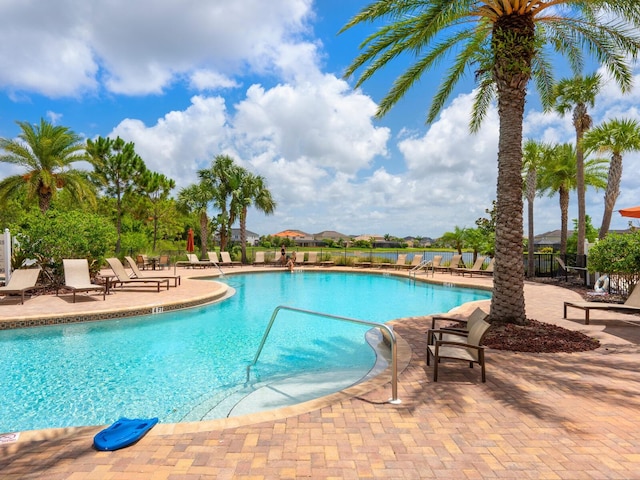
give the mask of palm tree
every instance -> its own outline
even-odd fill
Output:
[[[612,119],[596,127],[585,134],[582,143],[583,148],[588,152],[611,153],[606,191],[604,199],[605,207],[598,238],[602,239],[608,234],[612,213],[619,194],[623,167],[622,162],[622,154],[640,150],[640,125],[637,121],[629,119]]]
[[[561,213],[561,239],[560,254],[566,255],[568,231],[568,212],[570,191],[577,188],[577,180],[576,173],[577,167],[575,147],[571,144],[566,144],[555,145],[548,154],[544,156],[540,166],[539,175],[539,186],[541,194],[547,193],[550,197],[558,193]],[[606,160],[598,159],[593,159],[585,162],[585,183],[596,188],[604,188],[606,184]]]
[[[363,66],[368,65],[355,84],[360,85],[398,56],[407,53],[418,58],[394,83],[391,89],[380,103],[376,117],[383,117],[420,78],[422,74],[440,64],[450,53],[455,59],[452,68],[445,74],[428,113],[427,122],[433,122],[464,73],[474,66],[479,86],[471,122],[472,128],[477,129],[492,99],[496,96],[500,123],[499,131],[495,268],[491,318],[519,324],[525,322],[524,287],[524,267],[522,261],[522,127],[528,81],[533,77],[540,92],[543,105],[551,105],[551,77],[544,49],[553,49],[567,56],[574,71],[579,71],[583,62],[582,46],[586,47],[608,69],[624,92],[631,87],[632,77],[630,66],[640,50],[640,39],[636,32],[640,24],[640,2],[632,0],[408,0],[400,1],[378,0],[366,6],[343,27],[341,32],[360,24],[388,20],[389,24],[383,25],[365,39],[362,45],[363,51],[345,71],[347,78]]]
[[[200,231],[201,253],[203,254],[208,251],[209,223],[208,206],[213,196],[207,182],[202,181],[197,184],[193,184],[181,189],[178,193],[178,202],[188,211],[196,214],[200,225]]]
[[[602,80],[600,75],[592,74],[584,77],[578,76],[559,81],[554,87],[553,92],[555,109],[563,116],[573,108],[573,123],[576,134],[576,155],[577,166],[576,173],[578,208],[578,234],[577,249],[578,259],[581,263],[584,256],[586,203],[585,198],[585,188],[584,155],[581,141],[584,133],[592,127],[592,119],[588,113],[587,106],[593,107],[595,103],[595,97],[599,93]]]
[[[465,246],[466,230],[465,228],[460,228],[459,226],[455,226],[453,232],[445,232],[441,238],[442,243],[452,248],[456,249],[458,254],[462,254],[462,250]]]
[[[534,220],[534,202],[537,191],[537,172],[546,155],[552,150],[550,145],[549,145],[529,139],[524,143],[523,150],[523,163],[524,191],[527,202],[528,224],[528,257],[527,276],[532,277],[535,275],[535,269],[534,246],[535,239]]]
[[[66,127],[53,125],[42,118],[40,124],[33,126],[27,122],[17,122],[21,130],[17,139],[0,138],[0,149],[4,151],[0,156],[0,161],[26,167],[26,173],[7,177],[0,182],[0,201],[19,197],[24,191],[28,200],[37,199],[41,213],[47,212],[59,189],[65,189],[76,202],[88,201],[92,206],[96,205],[95,191],[88,177],[88,172],[71,168],[72,163],[88,160],[84,152],[84,140]]]
[[[242,255],[241,259],[242,263],[248,263],[246,252],[246,222],[248,207],[252,205],[267,215],[271,214],[275,209],[276,203],[273,199],[271,192],[267,188],[265,179],[261,176],[255,175],[240,167],[239,166],[233,176],[232,185],[235,187],[232,192],[232,198],[230,212],[236,212],[239,219],[240,227],[240,235]],[[234,213],[233,218],[237,217]]]
[[[123,197],[134,190],[146,169],[144,161],[135,153],[135,146],[133,142],[126,143],[119,136],[115,139],[99,137],[94,141],[87,139],[87,152],[93,160],[95,181],[100,185],[106,195],[116,199],[116,223],[117,237],[115,249],[115,253],[119,253],[121,248],[121,237],[123,210]]]
[[[219,226],[220,244],[221,251],[226,250],[232,225],[234,220],[232,213],[230,212],[228,202],[232,193],[231,179],[238,168],[233,159],[227,155],[217,155],[214,159],[209,169],[203,169],[198,171],[198,175],[202,181],[207,184],[207,189],[211,192],[212,196],[210,199],[214,205],[220,212],[217,217],[217,222]]]

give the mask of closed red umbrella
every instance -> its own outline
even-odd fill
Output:
[[[640,206],[635,206],[637,207],[632,207],[624,209],[619,210],[620,213],[623,217],[640,218]]]
[[[194,233],[192,228],[190,228],[188,232],[187,240],[187,244],[186,248],[188,252],[192,253],[194,250]]]

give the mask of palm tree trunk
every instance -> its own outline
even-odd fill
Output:
[[[559,197],[561,213],[561,235],[560,252],[563,258],[566,256],[567,247],[568,227],[568,219],[569,197],[569,190],[563,187],[559,191]]]
[[[534,222],[534,202],[536,190],[536,169],[529,169],[527,173],[526,182],[527,209],[528,215],[528,258],[527,277],[535,277],[534,244],[535,239]]]
[[[208,250],[207,246],[208,242],[208,217],[205,211],[200,214],[200,228],[201,254],[203,257]]]
[[[491,318],[521,324],[525,321],[524,286],[524,268],[522,260],[523,205],[522,194],[522,129],[516,126],[522,125],[525,100],[524,93],[518,89],[505,89],[499,96],[500,131],[499,140],[497,198],[496,229],[496,243],[494,277],[494,292],[491,305]]]
[[[246,252],[246,229],[247,207],[244,205],[240,214],[240,229],[241,251],[241,260],[244,265],[248,263]]]
[[[621,154],[613,154],[610,163],[607,186],[604,199],[605,207],[601,227],[599,233],[599,239],[605,238],[609,230],[613,210],[619,194],[621,178],[623,169],[622,158]]]
[[[586,105],[582,104],[578,104],[574,110],[573,121],[576,131],[576,158],[577,162],[576,175],[578,210],[577,260],[577,266],[583,266],[584,247],[586,235],[586,210],[585,187],[584,160],[584,154],[582,146],[582,140],[585,131],[591,127],[591,117],[588,115]]]

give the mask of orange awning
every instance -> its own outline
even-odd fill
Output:
[[[640,206],[635,206],[637,207],[632,207],[624,209],[619,210],[620,213],[623,217],[640,218]]]

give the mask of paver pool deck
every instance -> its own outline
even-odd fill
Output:
[[[569,354],[533,354],[488,350],[487,355],[487,383],[480,383],[478,368],[470,369],[460,363],[442,364],[438,383],[432,381],[432,368],[425,365],[425,346],[428,317],[414,317],[391,322],[403,345],[398,390],[401,405],[387,404],[390,393],[388,373],[345,391],[296,406],[239,417],[202,422],[158,425],[135,445],[113,452],[98,452],[92,448],[92,438],[103,426],[21,432],[16,442],[0,443],[0,479],[208,479],[367,478],[528,479],[640,479],[640,317],[610,312],[593,312],[590,326],[583,325],[584,311],[570,310],[568,319],[562,320],[563,301],[580,299],[580,295],[558,285],[525,283],[527,317],[577,330],[599,339],[602,345],[594,351]],[[0,322],[72,312],[80,314],[99,308],[125,310],[135,305],[154,306],[212,295],[212,284],[184,277],[213,274],[212,270],[178,270],[183,277],[182,286],[159,293],[119,291],[105,300],[85,298],[73,305],[63,297],[37,296],[19,306],[0,301]],[[491,287],[491,278],[462,277],[435,273],[435,281]],[[241,269],[224,269],[230,273]]]

